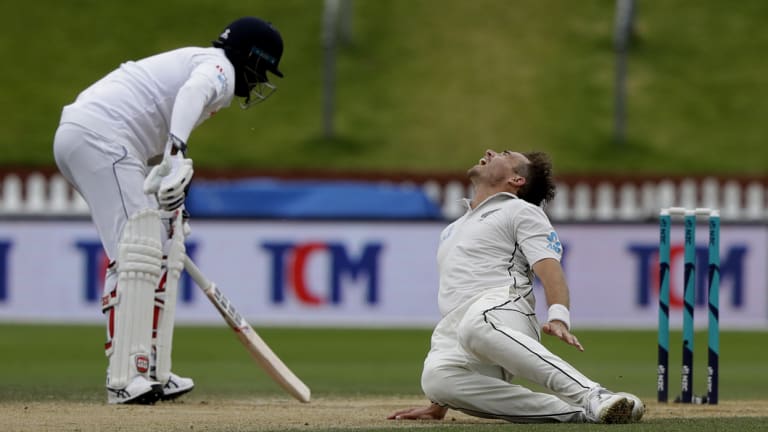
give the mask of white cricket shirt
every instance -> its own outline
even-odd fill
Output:
[[[488,198],[474,209],[469,208],[469,200],[465,200],[468,211],[442,231],[437,254],[439,281],[438,306],[443,316],[488,289],[509,286],[531,288],[533,280],[532,265],[543,258],[562,259],[562,245],[548,218],[542,209],[521,199],[510,193],[500,192]],[[529,295],[529,301],[533,303],[533,296]]]
[[[220,48],[187,47],[170,51],[135,61],[128,61],[80,93],[75,101],[64,108],[61,123],[74,123],[91,130],[111,140],[118,141],[140,160],[145,161],[163,153],[170,132],[186,143],[192,130],[219,110],[230,105],[234,95],[235,76],[234,68]]]

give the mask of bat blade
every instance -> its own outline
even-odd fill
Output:
[[[287,392],[299,401],[307,403],[311,397],[311,392],[307,385],[298,378],[271,349],[252,327],[237,311],[230,301],[223,293],[216,284],[207,279],[192,261],[187,256],[184,261],[185,268],[193,279],[202,289],[244,346],[249,352],[253,359]]]

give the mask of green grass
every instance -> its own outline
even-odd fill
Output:
[[[422,362],[428,348],[431,331],[423,329],[317,329],[268,327],[257,330],[279,356],[320,396],[369,395],[421,395],[419,383]],[[101,346],[105,334],[101,326],[4,325],[0,329],[0,363],[0,400],[61,398],[68,399],[101,400],[106,363]],[[280,388],[255,366],[227,327],[178,326],[174,340],[174,369],[196,378],[200,394],[232,396],[281,392]],[[649,331],[580,331],[578,335],[586,350],[582,353],[549,337],[543,341],[552,351],[566,359],[588,376],[608,387],[632,392],[644,398],[655,399],[656,334]],[[765,337],[764,333],[728,331],[721,335],[721,399],[764,399],[768,376],[759,372],[764,368],[765,347],[754,342]],[[706,335],[697,332],[695,387],[697,394],[704,390]],[[671,394],[679,389],[680,335],[673,333],[670,364]]]
[[[275,351],[312,389],[314,398],[368,396],[421,396],[419,381],[422,362],[428,346],[431,331],[423,329],[347,329],[259,328],[259,333]],[[0,332],[0,402],[64,400],[101,403],[104,398],[103,384],[105,365],[101,344],[104,334],[101,326],[42,325],[20,325],[2,324]],[[282,394],[282,390],[254,365],[228,328],[179,326],[175,331],[174,370],[195,378],[197,386],[190,400],[199,401],[211,398],[234,399]],[[586,349],[583,354],[547,336],[545,344],[589,376],[610,388],[632,392],[649,401],[655,400],[656,334],[651,331],[584,331],[577,333]],[[764,399],[768,376],[764,373],[765,345],[756,342],[765,339],[766,333],[726,331],[721,336],[721,401]],[[614,430],[629,431],[760,431],[768,420],[767,416],[747,418],[703,418],[649,419],[640,424],[617,426],[585,425],[525,425],[527,431],[554,431],[566,429],[580,431]],[[706,339],[703,333],[697,333],[695,393],[703,393]],[[673,333],[670,378],[672,396],[679,388],[679,333]],[[434,427],[419,424],[419,431],[460,430],[468,426],[446,422]],[[482,424],[482,431],[508,431],[511,426],[506,424]]]
[[[260,334],[280,357],[319,395],[390,394],[419,394],[420,362],[429,344],[429,332],[424,330],[396,330],[378,331],[287,329],[259,329]],[[0,360],[0,400],[32,400],[53,398],[95,400],[103,400],[103,385],[106,362],[101,344],[104,338],[104,328],[97,326],[0,325],[0,353],[15,353]],[[253,363],[247,353],[227,327],[193,327],[179,326],[174,335],[174,369],[194,377],[202,393],[218,396],[229,396],[282,393],[281,389]]]
[[[612,35],[615,2],[596,0],[474,0],[358,0],[353,2],[352,41],[338,52],[335,137],[327,140],[322,133],[322,89],[321,1],[299,0],[218,1],[186,0],[112,2],[89,0],[40,0],[34,3],[4,2],[0,22],[7,37],[0,40],[0,54],[10,61],[0,72],[3,126],[0,130],[0,167],[53,166],[51,144],[61,107],[75,98],[78,92],[122,62],[184,45],[207,45],[230,19],[252,13],[272,20],[284,34],[286,49],[281,68],[286,73],[273,100],[245,112],[233,107],[200,127],[189,141],[197,169],[239,169],[253,172],[298,169],[325,171],[393,171],[462,173],[485,148],[550,151],[559,173],[667,173],[765,175],[768,164],[768,149],[764,144],[768,112],[768,56],[768,34],[762,30],[768,16],[768,4],[762,0],[731,2],[703,0],[692,9],[690,2],[675,0],[638,3],[636,30],[629,61],[628,139],[623,147],[612,142],[614,62]]]

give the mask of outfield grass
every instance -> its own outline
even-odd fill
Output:
[[[763,0],[685,2],[680,0],[640,2],[629,62],[628,142],[622,147],[612,142],[614,76],[613,25],[615,2],[600,0],[439,0],[353,1],[352,41],[338,52],[335,139],[322,138],[322,86],[321,1],[293,0],[217,1],[185,0],[113,2],[41,0],[34,2],[4,2],[0,22],[7,37],[0,41],[0,52],[10,65],[0,69],[3,126],[0,130],[0,166],[53,166],[51,143],[62,106],[73,100],[79,91],[124,61],[185,45],[208,45],[228,21],[241,15],[256,14],[272,20],[284,34],[286,50],[281,66],[286,75],[272,101],[245,112],[233,107],[199,128],[188,143],[197,168],[238,168],[254,172],[269,170],[461,172],[486,148],[550,151],[559,173],[676,173],[765,175],[768,164],[768,122],[768,56],[768,34],[762,29],[768,17],[768,8]]]
[[[430,334],[430,330],[264,328],[257,330],[277,353],[312,389],[315,403],[338,399],[347,400],[399,396],[420,399],[419,377]],[[2,324],[0,331],[0,404],[52,402],[91,403],[101,406],[105,397],[103,387],[105,361],[101,347],[104,332],[100,326],[26,325]],[[196,378],[196,391],[185,398],[189,403],[206,405],[219,400],[255,400],[286,395],[251,360],[227,327],[179,327],[175,330],[174,371]],[[611,388],[635,393],[652,405],[655,397],[656,334],[650,331],[582,331],[577,334],[587,350],[583,354],[549,337],[544,343],[594,379]],[[722,333],[721,380],[721,401],[727,403],[735,401],[764,400],[768,377],[764,372],[765,346],[757,342],[765,339],[766,333],[726,331]],[[640,424],[619,426],[583,425],[524,425],[527,431],[557,431],[561,430],[592,431],[610,428],[625,431],[762,431],[768,417],[709,416],[700,418],[689,413],[678,418],[650,418]],[[459,430],[508,431],[511,425],[494,423],[469,425],[449,421],[438,424],[385,422],[388,427],[376,426],[356,430],[374,431],[412,425],[420,431]],[[706,348],[705,335],[699,332],[696,337],[696,394],[704,392],[705,358],[700,351]],[[679,387],[679,354],[673,348],[670,377],[673,396]],[[680,334],[673,331],[672,341],[680,341]],[[388,412],[383,411],[375,416],[382,419]],[[120,419],[131,414],[117,412]],[[255,427],[236,430],[264,430]],[[186,409],[182,405],[168,410]],[[329,428],[311,430],[346,430]],[[354,416],[354,408],[347,415]]]
[[[422,362],[428,348],[430,331],[418,329],[400,330],[307,329],[266,328],[257,330],[275,351],[312,389],[315,396],[382,395],[421,395],[419,383]],[[105,361],[101,346],[105,331],[99,326],[1,325],[0,330],[0,390],[0,400],[60,398],[78,400],[102,400]],[[281,391],[253,362],[226,327],[195,327],[181,326],[175,331],[174,370],[196,378],[199,394],[235,397],[256,394],[273,394]],[[646,399],[655,399],[656,334],[648,331],[582,331],[577,334],[587,350],[581,353],[549,337],[545,338],[546,345],[592,378],[610,388],[632,392]],[[765,333],[728,331],[721,335],[721,400],[764,399],[768,376],[764,372],[765,346],[756,342],[765,338]],[[705,334],[699,333],[696,340],[695,387],[697,395],[705,390],[706,344]],[[671,395],[679,390],[679,336],[673,332],[670,365]]]

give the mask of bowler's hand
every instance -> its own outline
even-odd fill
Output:
[[[571,333],[563,322],[558,320],[554,320],[543,324],[542,329],[544,333],[557,337],[566,343],[575,347],[580,351],[584,351],[583,347],[576,337]]]
[[[439,420],[443,419],[449,409],[434,403],[432,403],[427,407],[413,408],[400,410],[393,413],[388,416],[387,419],[402,420],[406,419],[409,420]]]

